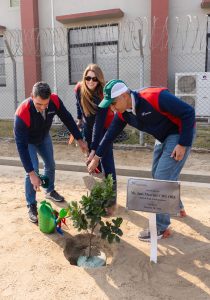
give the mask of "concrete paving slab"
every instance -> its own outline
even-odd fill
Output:
[[[132,166],[116,166],[116,171],[118,176],[136,177],[145,178],[151,178],[151,172],[149,168],[145,168],[143,169]],[[180,181],[195,182],[205,183],[209,184],[210,182],[210,172],[203,172],[186,170],[181,174]],[[56,161],[56,170],[69,171],[79,172],[83,172],[87,173],[87,171],[86,167],[84,163],[64,161]],[[0,165],[13,166],[22,166],[21,162],[20,162],[19,158],[8,157],[4,157],[0,156]],[[43,165],[41,161],[40,166],[40,168],[43,168]]]

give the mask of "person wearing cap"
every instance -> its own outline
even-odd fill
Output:
[[[81,81],[76,84],[74,91],[75,91],[77,111],[77,123],[78,127],[83,127],[84,137],[88,145],[89,153],[86,163],[87,163],[87,166],[94,156],[99,144],[105,133],[107,129],[110,125],[114,117],[114,114],[110,108],[100,108],[98,107],[103,98],[103,88],[105,85],[105,81],[103,73],[100,67],[96,64],[89,64],[83,72],[83,76]],[[107,210],[107,215],[112,215],[115,208],[116,202],[116,175],[113,151],[113,144],[111,143],[100,159],[99,170],[104,172],[106,178],[111,173],[114,183],[115,196],[109,202]]]
[[[100,158],[109,146],[109,143],[113,142],[118,135],[125,127],[128,124],[142,131],[152,135],[156,140],[154,148],[152,170],[153,179],[177,181],[181,171],[189,155],[195,134],[195,110],[189,105],[173,95],[165,87],[152,87],[144,88],[138,91],[130,90],[122,80],[111,80],[104,86],[104,98],[99,106],[103,108],[109,107],[116,112],[114,119],[99,146],[94,157],[88,167],[89,172],[96,168]],[[156,214],[157,224],[157,230],[158,238],[166,238],[171,234],[168,228],[170,224],[170,215],[166,214]],[[147,229],[139,233],[139,240],[150,241],[150,231]],[[186,215],[182,202],[180,200],[180,216]]]
[[[53,94],[48,84],[44,82],[38,82],[33,85],[31,96],[21,103],[17,109],[15,114],[14,129],[15,140],[21,161],[26,172],[25,185],[25,193],[28,210],[29,220],[34,223],[38,223],[37,212],[36,192],[40,190],[41,181],[38,172],[39,165],[38,158],[38,153],[44,161],[44,174],[49,178],[49,184],[45,190],[46,194],[45,198],[60,202],[65,199],[55,189],[54,185],[55,177],[55,165],[52,142],[49,132],[53,121],[53,117],[57,115],[69,130],[77,141],[80,147],[83,152],[89,152],[86,144],[83,140],[80,132],[71,114],[65,107],[63,103],[57,94]]]

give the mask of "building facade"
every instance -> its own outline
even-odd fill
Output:
[[[136,0],[124,1],[112,0],[102,1],[94,0],[86,1],[44,0],[0,0],[0,119],[12,119],[17,105],[30,95],[31,88],[36,81],[43,80],[49,83],[53,91],[58,93],[61,98],[74,115],[76,110],[73,89],[76,82],[81,79],[82,73],[88,63],[95,62],[101,66],[104,72],[106,80],[117,78],[124,79],[131,88],[137,88],[148,85],[160,85],[167,86],[175,92],[175,72],[204,72],[210,70],[210,58],[208,54],[208,40],[210,36],[210,27],[208,17],[210,13],[210,0],[158,0]]]

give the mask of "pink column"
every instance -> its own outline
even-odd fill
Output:
[[[210,8],[210,0],[202,0],[201,4],[201,8]]]
[[[38,0],[21,0],[20,3],[21,20],[22,32],[23,54],[24,72],[25,93],[25,97],[29,97],[33,86],[35,82],[40,81],[41,77],[41,64],[40,55],[39,40],[37,40],[38,31],[39,27],[38,14]]]
[[[151,26],[152,30],[151,51],[151,86],[167,86],[168,82],[168,51],[167,38],[168,40],[167,32],[167,28],[165,27],[167,18],[169,13],[168,14],[169,5],[168,0],[151,0]]]

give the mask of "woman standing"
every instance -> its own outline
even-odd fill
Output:
[[[77,124],[79,127],[83,126],[84,130],[84,136],[89,148],[89,156],[87,159],[87,165],[91,161],[95,154],[97,148],[107,129],[112,121],[114,116],[113,112],[109,108],[104,109],[97,107],[103,98],[103,87],[105,86],[105,82],[103,73],[99,66],[95,64],[89,64],[83,73],[83,77],[81,82],[77,83],[75,90],[77,110]],[[116,174],[113,153],[113,144],[107,150],[103,157],[99,158],[101,163],[99,167],[105,174],[106,178],[111,173],[113,178],[115,191],[116,194]],[[112,206],[107,210],[107,214],[111,215],[115,207],[116,201],[116,195],[110,204]]]

